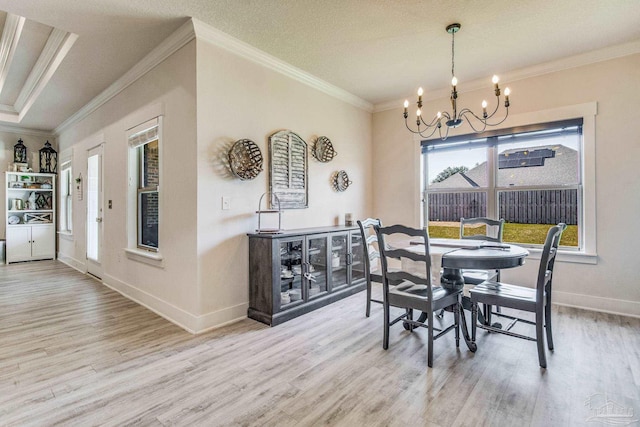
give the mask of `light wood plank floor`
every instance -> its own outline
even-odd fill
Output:
[[[0,267],[0,425],[79,425],[197,425],[298,426],[321,425],[352,426],[404,426],[495,425],[502,426],[603,425],[587,421],[595,409],[608,399],[640,416],[640,320],[561,307],[554,311],[556,351],[548,356],[548,370],[538,368],[535,343],[480,331],[476,355],[462,347],[456,351],[452,333],[435,342],[434,368],[426,368],[425,330],[410,334],[398,325],[392,329],[390,349],[382,350],[382,306],[374,304],[371,319],[364,316],[365,294],[361,293],[274,328],[247,320],[195,337],[95,281],[53,260]]]

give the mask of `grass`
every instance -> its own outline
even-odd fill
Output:
[[[508,242],[543,245],[549,228],[556,224],[529,224],[505,223],[503,233],[503,241]],[[429,236],[435,238],[451,238],[455,239],[459,238],[459,223],[443,223],[440,225],[436,221],[431,221],[429,227]],[[578,247],[578,227],[575,225],[569,225],[563,234],[560,243],[563,246]],[[475,229],[473,234],[484,234],[484,226]]]

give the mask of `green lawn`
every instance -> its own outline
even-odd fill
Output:
[[[549,229],[553,225],[539,224],[528,224],[504,223],[503,240],[506,242],[511,242],[533,244],[543,244]],[[455,223],[446,223],[446,225],[437,225],[437,222],[431,221],[429,227],[429,236],[435,238],[459,238],[459,225],[452,225]],[[563,246],[578,246],[578,227],[575,225],[569,225],[563,234],[560,243]],[[477,229],[477,234],[481,234],[484,232],[483,227]]]

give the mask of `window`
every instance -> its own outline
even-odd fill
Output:
[[[60,192],[59,225],[59,232],[70,234],[72,231],[72,193],[73,183],[71,162],[70,161],[63,163],[62,162],[60,176]]]
[[[426,198],[425,219],[432,237],[457,238],[459,234],[459,221],[461,217],[469,218],[479,216],[505,219],[504,240],[508,242],[536,245],[542,245],[550,225],[563,222],[569,225],[562,238],[562,246],[582,249],[583,199],[582,153],[583,149],[582,128],[582,119],[570,120],[501,130],[483,134],[481,138],[471,139],[467,136],[454,137],[444,141],[423,141]]]
[[[135,193],[131,193],[130,203],[135,206],[135,247],[156,253],[159,249],[160,199],[160,146],[159,117],[133,129],[129,136],[130,164],[130,183],[135,189]]]

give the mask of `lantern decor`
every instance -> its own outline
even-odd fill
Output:
[[[52,148],[50,143],[47,140],[43,148],[39,150],[39,155],[40,173],[57,173],[57,152]]]
[[[27,149],[25,145],[23,143],[22,139],[19,139],[17,144],[15,145],[14,146],[14,163],[27,163]]]

